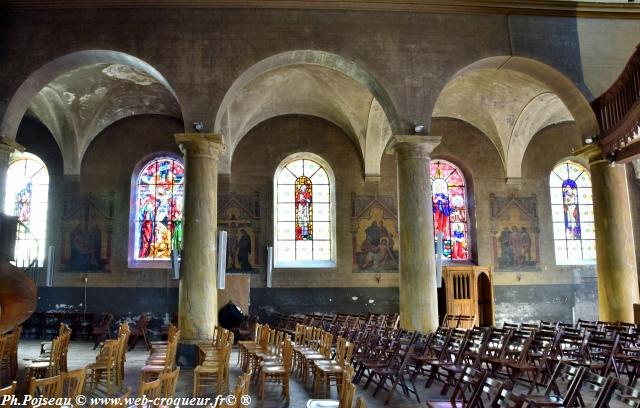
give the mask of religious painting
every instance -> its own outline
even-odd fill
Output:
[[[498,197],[491,193],[490,198],[491,213],[491,228],[494,259],[496,270],[525,271],[532,271],[539,270],[540,257],[539,252],[539,228],[537,212],[537,200],[535,195],[524,197],[518,197],[514,195],[507,197]]]
[[[469,260],[469,239],[467,209],[466,189],[464,177],[460,170],[453,164],[443,160],[436,160],[431,162],[430,169],[435,239],[441,237],[443,245],[443,258],[451,260]]]
[[[352,195],[352,237],[354,270],[360,272],[397,272],[399,265],[399,253],[397,211],[394,196],[358,196]]]
[[[113,227],[114,209],[114,194],[90,194],[83,196],[67,196],[65,200],[63,221],[60,263],[62,272],[109,272],[111,260],[111,243]]]
[[[231,273],[237,272],[246,273],[260,273],[260,267],[260,213],[259,192],[249,194],[220,194],[218,198],[219,202],[218,219],[218,229],[227,231],[226,272]]]
[[[170,260],[173,248],[182,248],[182,218],[184,194],[184,167],[180,161],[172,157],[157,157],[145,165],[140,172],[137,179],[135,202],[136,210],[135,215],[135,259],[139,261]]]

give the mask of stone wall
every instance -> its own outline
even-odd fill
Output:
[[[211,130],[222,99],[234,81],[254,63],[279,53],[302,49],[324,50],[355,61],[374,77],[387,92],[398,113],[400,131],[408,132],[416,121],[426,123],[432,134],[444,137],[433,157],[452,161],[464,171],[469,189],[473,262],[481,264],[495,264],[490,197],[536,197],[539,232],[539,263],[535,271],[503,268],[495,273],[496,320],[547,319],[595,318],[597,311],[596,275],[594,266],[560,267],[554,263],[548,181],[552,166],[582,144],[575,125],[566,123],[544,129],[533,140],[526,153],[521,184],[506,184],[502,161],[491,141],[474,127],[455,119],[431,118],[432,109],[441,89],[457,71],[483,58],[500,55],[528,57],[546,63],[570,78],[588,99],[597,96],[617,77],[640,37],[640,27],[636,22],[527,16],[388,13],[356,11],[229,10],[108,10],[7,11],[0,14],[0,117],[5,113],[9,101],[30,74],[54,59],[76,51],[92,49],[118,50],[139,58],[156,68],[174,88],[185,122],[161,116],[136,116],[121,120],[104,130],[91,144],[83,160],[80,175],[63,175],[62,156],[47,129],[29,119],[23,120],[16,140],[44,159],[51,173],[48,246],[60,244],[64,196],[75,193],[115,194],[111,273],[87,273],[91,297],[106,300],[94,303],[98,313],[119,287],[124,291],[117,308],[136,314],[140,308],[175,311],[177,283],[166,269],[128,269],[127,262],[131,173],[136,164],[151,152],[164,151],[179,153],[172,134],[190,128],[193,121],[204,121],[206,130]],[[220,179],[220,194],[260,194],[258,273],[251,273],[252,310],[264,315],[278,311],[397,311],[397,273],[359,272],[354,269],[352,196],[396,196],[395,164],[393,156],[383,156],[380,182],[365,181],[360,156],[351,138],[337,126],[319,118],[290,115],[270,119],[251,130],[240,143],[233,157],[231,176]],[[265,248],[272,243],[273,175],[282,158],[298,151],[311,151],[327,160],[336,174],[337,242],[337,268],[319,270],[275,270],[273,290],[265,288]],[[67,294],[76,299],[83,284],[83,273],[56,272],[54,289],[43,289],[40,307],[46,309],[62,303]],[[134,297],[153,296],[154,305],[141,304]],[[639,197],[637,185],[633,184],[632,197]]]

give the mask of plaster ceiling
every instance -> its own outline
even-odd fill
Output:
[[[483,132],[495,145],[502,159],[508,179],[521,177],[521,164],[524,153],[531,139],[543,128],[555,124],[575,120],[557,94],[541,82],[520,72],[503,69],[482,69],[464,73],[452,80],[442,91],[434,109],[433,117],[451,117],[468,122]]]
[[[65,158],[65,170],[74,173],[78,171],[82,157],[92,141],[101,131],[116,121],[133,115],[148,114],[165,115],[181,119],[181,112],[177,100],[171,91],[153,76],[141,69],[121,63],[98,63],[80,67],[66,72],[44,86],[31,101],[27,114],[38,119],[50,130],[61,149]]]
[[[237,89],[217,119],[216,130],[225,135],[228,149],[226,158],[221,158],[221,172],[230,172],[230,161],[236,146],[245,134],[258,124],[270,118],[288,114],[303,114],[317,116],[332,122],[344,130],[358,148],[366,175],[379,175],[380,159],[391,133],[391,127],[384,110],[370,89],[347,74],[325,66],[310,64],[290,64],[269,69],[255,76]]]

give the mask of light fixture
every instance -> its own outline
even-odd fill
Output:
[[[586,144],[591,144],[593,143],[593,139],[589,137],[590,138],[586,138],[585,141]]]
[[[198,132],[201,132],[204,128],[204,123],[200,121],[201,122],[194,122],[193,125],[194,129]]]
[[[425,131],[425,127],[423,124],[419,123],[415,123],[414,126],[414,133],[419,134],[423,133]]]

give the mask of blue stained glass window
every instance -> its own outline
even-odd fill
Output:
[[[590,176],[586,169],[577,163],[567,161],[556,165],[550,175],[549,181],[556,261],[557,264],[570,264],[591,263],[595,262],[595,231],[593,213],[593,207]]]

